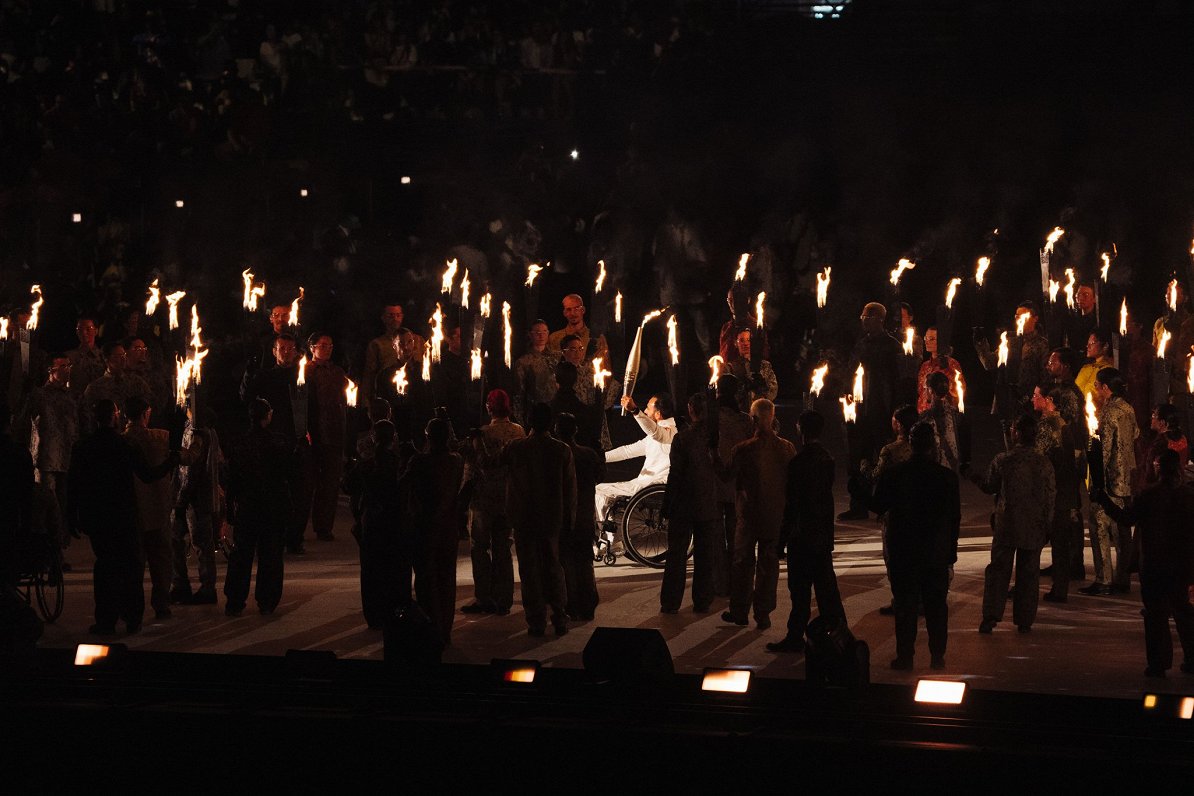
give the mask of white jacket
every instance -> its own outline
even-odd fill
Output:
[[[656,423],[641,412],[635,414],[634,418],[648,436],[634,443],[613,449],[605,454],[606,463],[616,462],[645,456],[645,460],[638,479],[648,479],[652,482],[665,482],[670,468],[670,454],[671,442],[677,432],[675,418],[667,418]]]

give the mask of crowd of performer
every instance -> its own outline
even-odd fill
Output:
[[[627,392],[606,372],[611,349],[603,334],[587,326],[584,296],[565,295],[558,324],[534,318],[504,383],[472,379],[459,317],[449,313],[437,331],[406,324],[408,303],[395,297],[379,308],[383,332],[365,347],[358,391],[369,422],[354,428],[350,380],[327,333],[296,334],[283,304],[271,309],[268,329],[251,345],[239,395],[248,432],[222,445],[214,412],[189,398],[184,422],[174,426],[176,393],[161,336],[142,330],[136,310],[101,340],[95,317],[79,317],[75,350],[43,353],[25,330],[30,311],[13,312],[1,362],[7,582],[17,576],[19,534],[41,531],[63,546],[85,534],[94,552],[95,634],[136,633],[142,626],[146,569],[155,620],[168,620],[175,604],[217,604],[217,554],[230,550],[223,590],[226,616],[246,610],[256,560],[255,605],[264,616],[279,609],[285,557],[306,555],[309,527],[316,541],[332,540],[340,494],[348,493],[360,558],[361,602],[367,624],[380,629],[400,611],[421,616],[440,647],[450,644],[456,606],[457,545],[470,538],[474,596],[459,612],[506,615],[515,607],[514,548],[527,630],[534,637],[595,618],[599,599],[593,568],[595,540],[612,538],[615,507],[647,486],[664,484],[669,547],[660,592],[660,612],[674,615],[682,606],[693,548],[691,604],[697,614],[728,598],[723,621],[769,629],[784,558],[792,605],[784,636],[767,647],[778,654],[804,650],[813,590],[824,622],[847,623],[833,567],[835,461],[821,441],[834,400],[806,396],[794,428],[782,428],[777,416],[778,379],[756,317],[736,310],[720,331],[721,371],[710,387],[685,394],[682,382],[645,397]],[[1005,617],[1009,593],[1016,630],[1029,633],[1037,616],[1040,575],[1052,578],[1046,602],[1130,592],[1132,574],[1139,573],[1149,675],[1160,676],[1173,665],[1169,619],[1175,620],[1190,672],[1194,662],[1194,613],[1188,592],[1194,577],[1194,488],[1188,484],[1190,391],[1183,374],[1194,345],[1194,324],[1183,285],[1173,282],[1171,309],[1148,332],[1136,322],[1117,343],[1081,309],[1089,298],[1080,285],[1076,312],[1046,331],[1032,300],[1016,307],[1014,344],[997,354],[979,332],[974,341],[978,362],[999,374],[993,411],[1002,421],[1004,448],[985,469],[973,471],[965,378],[946,329],[915,331],[907,304],[867,302],[844,373],[861,375],[846,427],[849,506],[835,521],[880,520],[897,640],[893,669],[912,669],[918,615],[925,616],[932,668],[945,667],[949,589],[961,525],[960,478],[995,496],[979,633],[990,634]],[[633,417],[643,437],[614,448],[608,422],[617,409]],[[426,381],[418,376],[433,331],[442,332],[442,350]],[[637,477],[611,482],[607,464],[643,459]],[[1094,565],[1090,579],[1082,560],[1087,534]],[[1049,545],[1053,564],[1041,572],[1041,551]]]

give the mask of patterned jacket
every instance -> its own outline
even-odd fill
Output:
[[[1131,495],[1132,479],[1136,467],[1135,442],[1139,435],[1134,412],[1128,402],[1118,396],[1111,396],[1098,411],[1098,432],[1102,443],[1106,493],[1112,496],[1121,497]]]

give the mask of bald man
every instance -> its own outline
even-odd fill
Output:
[[[582,296],[576,294],[569,294],[562,299],[562,310],[566,323],[564,328],[551,333],[548,339],[547,348],[548,352],[561,352],[561,344],[565,337],[572,335],[579,337],[585,347],[584,359],[590,362],[593,358],[602,357],[608,365],[609,359],[608,346],[604,335],[598,336],[594,344],[590,344],[591,331],[584,323],[586,310]]]

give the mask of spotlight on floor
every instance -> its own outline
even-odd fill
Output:
[[[491,662],[491,668],[498,680],[505,683],[522,684],[534,684],[541,664],[538,660],[494,659]]]
[[[701,685],[701,690],[707,692],[735,693],[742,694],[747,693],[749,689],[752,675],[751,671],[746,669],[727,669],[705,668]]]
[[[74,666],[95,666],[108,665],[119,660],[127,651],[127,647],[122,644],[107,645],[93,644],[77,644],[74,660]]]
[[[966,686],[965,682],[925,679],[920,679],[917,683],[914,699],[917,703],[948,704],[957,705],[962,703],[965,694]]]

